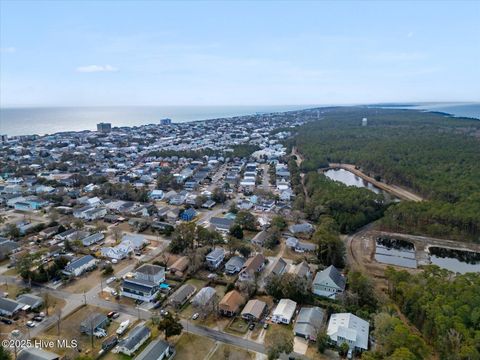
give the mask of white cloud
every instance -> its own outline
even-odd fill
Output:
[[[76,68],[76,72],[85,73],[106,72],[115,72],[119,71],[119,69],[110,65],[89,65],[85,66],[81,66]]]
[[[16,48],[14,47],[6,47],[4,48],[0,48],[0,53],[14,53],[16,52]]]

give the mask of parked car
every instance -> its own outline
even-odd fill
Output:
[[[108,280],[107,278],[106,284],[108,285],[116,281],[118,279],[114,276],[110,277]]]
[[[249,330],[253,330],[255,327],[255,323],[250,323],[248,327]]]
[[[263,326],[264,329],[268,329],[269,324],[267,323],[266,322]]]
[[[114,319],[118,318],[120,315],[118,312],[114,312],[113,316],[111,317]]]
[[[26,324],[27,327],[32,328],[36,326],[35,322],[31,321],[28,321]]]
[[[162,303],[161,305],[161,302],[157,302],[153,305],[153,309],[157,309],[161,307]]]
[[[0,321],[5,324],[9,325],[13,324],[13,321],[10,319],[5,318],[1,318]]]
[[[44,317],[40,316],[41,315],[37,315],[33,317],[32,320],[37,321],[35,322],[39,322],[43,321]]]
[[[198,319],[199,315],[199,313],[194,313],[192,317],[192,320],[194,320]]]

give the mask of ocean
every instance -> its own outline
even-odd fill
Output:
[[[181,122],[247,115],[252,114],[288,111],[315,107],[319,105],[292,105],[290,106],[172,106],[104,107],[54,107],[20,108],[0,108],[0,134],[6,134],[10,136],[35,134],[42,135],[65,131],[96,130],[96,124],[102,122],[108,122],[115,126],[136,126],[150,124],[158,124],[161,118],[171,118],[173,122]]]
[[[161,118],[170,118],[175,122],[184,122],[262,113],[279,112],[325,106],[328,105],[291,105],[289,106],[164,106],[158,107],[154,106],[128,107],[53,107],[31,108],[0,108],[0,134],[6,134],[10,136],[38,134],[42,135],[65,131],[95,130],[98,122],[110,122],[114,126],[135,126],[155,123],[158,124]],[[404,108],[445,112],[457,116],[464,116],[480,119],[480,103],[434,103],[430,104],[414,104]]]

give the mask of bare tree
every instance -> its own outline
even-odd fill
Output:
[[[117,227],[114,227],[111,231],[111,235],[115,241],[116,244],[118,244],[123,235],[123,233],[121,229]]]

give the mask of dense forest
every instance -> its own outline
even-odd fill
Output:
[[[413,275],[405,271],[397,271],[390,267],[386,272],[389,295],[397,303],[401,310],[408,318],[423,334],[439,353],[441,359],[449,360],[472,359],[480,359],[480,274],[470,273],[453,277],[451,273],[435,266],[428,266],[423,272]]]
[[[304,179],[305,193],[301,184],[301,179],[298,168],[295,161],[289,161],[289,168],[292,175],[292,184],[297,196],[294,205],[297,209],[303,210],[309,220],[319,223],[319,219],[323,216],[329,216],[334,219],[341,233],[347,233],[352,232],[365,225],[383,216],[384,212],[387,207],[387,202],[384,196],[363,188],[350,187],[338,182],[331,180],[324,175],[316,172],[311,172],[307,173]]]
[[[295,146],[305,158],[301,166],[303,172],[315,171],[333,162],[351,163],[359,166],[363,171],[384,181],[406,187],[421,195],[427,200],[420,203],[402,202],[388,209],[382,222],[384,227],[391,230],[473,241],[480,241],[480,121],[468,119],[453,118],[443,114],[408,110],[387,109],[359,107],[321,109],[320,119],[299,127],[296,136],[290,140],[288,145]],[[368,118],[368,126],[360,126],[363,117]],[[307,181],[313,181],[310,174]],[[315,181],[321,181],[316,176]]]

